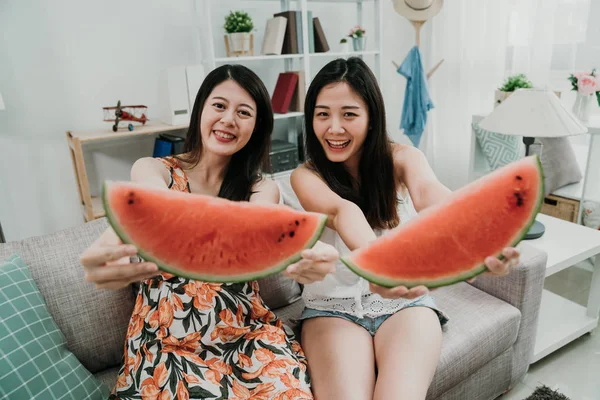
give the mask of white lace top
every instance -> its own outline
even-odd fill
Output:
[[[350,314],[360,318],[365,316],[374,317],[393,313],[401,309],[408,303],[417,300],[397,299],[385,299],[369,291],[369,282],[355,274],[339,260],[336,264],[336,270],[333,274],[329,274],[323,281],[305,285],[302,296],[307,307],[319,310],[336,311]],[[407,190],[404,189],[399,195],[398,211],[401,225],[417,214]],[[351,252],[336,231],[326,227],[320,240],[333,246],[338,250],[341,257]],[[385,234],[387,230],[374,230],[377,236]]]

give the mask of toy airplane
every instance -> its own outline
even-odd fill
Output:
[[[145,114],[148,106],[140,105],[134,105],[122,106],[120,100],[119,100],[116,107],[103,107],[104,113],[104,121],[111,122],[115,121],[112,129],[115,133],[118,129],[118,125],[120,121],[130,121],[140,123],[144,125],[148,120]],[[130,122],[127,126],[129,131],[134,131],[134,125]]]

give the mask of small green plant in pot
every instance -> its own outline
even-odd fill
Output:
[[[533,84],[528,80],[525,74],[516,74],[508,77],[501,87],[496,91],[495,96],[495,107],[496,107],[509,97],[515,90],[523,88],[533,88]]]
[[[228,56],[231,55],[250,54],[252,51],[252,35],[251,33],[254,27],[252,19],[245,11],[231,11],[225,18],[224,28],[228,35],[226,37],[226,43]]]
[[[350,44],[346,37],[343,37],[340,41],[340,52],[345,53],[351,52],[350,51]]]

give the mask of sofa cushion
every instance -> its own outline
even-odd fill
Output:
[[[290,328],[296,337],[296,340],[300,341],[300,326],[298,318],[300,317],[305,306],[304,302],[301,298],[299,300],[289,305],[276,309],[272,310],[279,319]]]
[[[524,154],[522,141],[520,137],[491,132],[481,128],[478,123],[473,123],[472,126],[479,144],[485,156],[491,169],[495,170],[520,159]]]
[[[280,273],[258,280],[260,290],[260,294],[266,305],[273,310],[296,302],[301,296],[302,287],[297,282],[287,277]],[[283,203],[297,210],[303,210],[291,188],[289,175],[283,175],[275,178],[280,190],[283,201]]]
[[[65,338],[46,308],[45,302],[26,265],[18,255],[13,255],[0,265],[0,397],[4,399],[79,399],[100,400],[108,397],[108,391],[80,362],[67,348]]]
[[[434,393],[429,393],[435,398],[468,377],[475,371],[504,352],[515,343],[519,327],[521,315],[518,309],[464,282],[434,290],[432,294],[437,304],[449,317],[449,322],[444,326],[442,350],[439,363],[432,384]]]
[[[125,336],[130,316],[134,306],[135,297],[129,287],[118,291],[96,290],[94,285],[84,280],[84,271],[79,261],[80,254],[107,228],[106,219],[100,219],[48,235],[0,245],[0,260],[14,253],[18,253],[29,267],[34,280],[37,284],[47,304],[49,311],[66,337],[68,347],[88,370],[94,372],[118,365],[122,359]]]
[[[547,195],[559,188],[569,184],[579,182],[583,177],[572,145],[568,138],[564,137],[560,138],[537,138],[536,142],[542,144],[540,159],[544,173],[545,195]]]
[[[97,379],[110,391],[112,391],[116,383],[116,381],[120,368],[119,366],[113,367],[98,372],[93,376]]]
[[[258,280],[260,295],[267,306],[272,310],[289,305],[300,299],[301,295],[301,288],[298,282],[280,273]]]

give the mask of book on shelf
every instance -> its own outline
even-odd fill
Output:
[[[267,20],[261,52],[262,55],[281,55],[286,32],[287,22],[287,18],[279,16]]]
[[[281,54],[300,54],[304,52],[304,42],[302,18],[302,11],[288,10],[275,14],[273,16],[286,18],[287,22],[285,29],[284,41],[283,42]],[[312,11],[307,11],[307,21],[308,53],[315,53],[315,33],[312,15]]]
[[[315,51],[314,30],[314,26],[312,14],[312,11],[307,11],[307,25],[308,31],[309,49],[309,53],[314,53]]]
[[[282,48],[282,54],[298,54],[299,52],[297,34],[297,27],[295,11],[288,10],[275,14],[274,13],[274,17],[283,17],[287,19],[287,22],[285,31],[285,35]]]
[[[303,53],[303,39],[302,12],[300,11],[293,11],[294,14],[296,19],[296,32],[298,47],[298,53]]]
[[[318,17],[313,18],[314,32],[315,48],[315,52],[319,53],[322,52],[326,52],[330,50],[328,43],[321,25]]]
[[[295,92],[294,93],[289,107],[289,111],[304,112],[305,92],[305,75],[304,71],[300,70],[301,71],[290,71],[297,75],[298,79]]]
[[[283,114],[288,112],[294,94],[297,88],[298,78],[298,74],[293,72],[285,72],[279,74],[275,87],[271,101],[273,109],[273,112]]]

